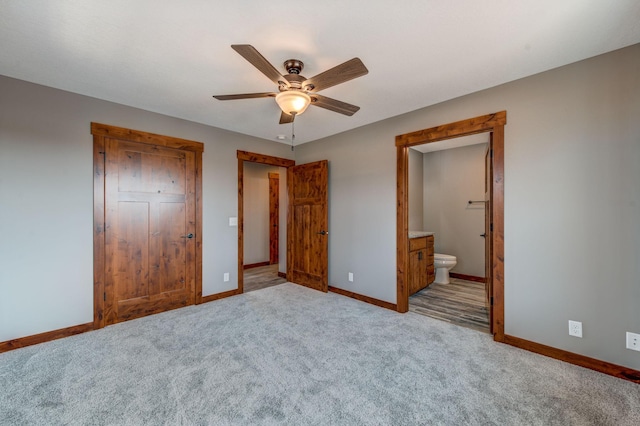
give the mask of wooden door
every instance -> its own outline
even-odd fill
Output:
[[[287,237],[288,241],[287,276],[288,281],[326,292],[328,291],[328,162],[326,160],[292,167],[288,168],[288,182],[289,204]]]
[[[277,264],[279,261],[279,173],[268,173],[269,183],[269,251],[270,255],[269,264]]]
[[[104,306],[105,324],[111,324],[188,305],[194,304],[196,292],[196,171],[195,155],[192,151],[111,138],[105,138],[105,269]]]
[[[492,159],[493,133],[490,133],[490,141],[485,154],[485,282],[486,304],[489,314],[489,321],[490,333],[493,333],[493,311],[492,307],[493,297],[493,285],[492,272],[493,268],[492,261],[493,257],[492,248],[492,225],[491,221],[492,215],[492,178],[493,174],[492,163]]]

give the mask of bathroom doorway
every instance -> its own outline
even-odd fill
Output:
[[[504,189],[503,185],[504,169],[504,126],[506,122],[506,110],[496,113],[486,115],[402,135],[396,136],[397,160],[397,311],[406,313],[409,308],[408,280],[409,262],[409,166],[409,148],[415,146],[482,133],[489,133],[490,184],[488,188],[490,199],[487,203],[490,220],[488,220],[486,232],[490,274],[486,288],[490,314],[490,328],[495,341],[504,341]]]
[[[409,230],[434,232],[435,240],[436,266],[441,256],[454,256],[455,262],[450,270],[448,284],[443,269],[429,286],[409,295],[409,311],[486,333],[490,333],[489,320],[489,311],[485,289],[486,265],[485,235],[486,196],[486,156],[490,134],[484,133],[410,147],[409,152]]]

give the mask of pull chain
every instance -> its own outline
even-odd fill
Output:
[[[292,128],[291,147],[291,151],[294,151],[295,132],[294,122],[296,113],[294,112],[292,112],[293,119],[291,123],[292,124]]]

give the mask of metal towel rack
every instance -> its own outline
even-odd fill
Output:
[[[483,200],[479,200],[481,201],[475,200],[476,201],[472,200],[469,200],[468,203],[469,204],[481,203],[485,203],[487,201]]]

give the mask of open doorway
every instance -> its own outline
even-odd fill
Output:
[[[286,168],[265,164],[245,161],[243,177],[244,201],[243,227],[244,233],[244,278],[244,293],[277,285],[286,282],[285,276],[286,266],[286,208],[280,208],[286,205]]]
[[[285,282],[287,240],[286,209],[280,206],[286,206],[287,185],[286,170],[296,164],[293,160],[242,151],[237,151],[238,165],[238,289],[240,293],[267,287]],[[273,233],[273,225],[277,225],[278,231]],[[245,279],[249,285],[245,289]]]
[[[397,157],[397,311],[407,313],[409,306],[409,278],[410,268],[409,245],[409,147],[483,133],[490,133],[490,154],[489,161],[490,167],[488,191],[490,199],[488,214],[490,218],[487,222],[486,237],[490,266],[486,268],[486,293],[490,306],[490,327],[495,341],[504,341],[504,181],[504,126],[506,122],[506,111],[500,112],[401,135],[396,137]]]
[[[486,262],[485,237],[485,210],[486,165],[485,156],[490,142],[488,132],[411,147],[409,151],[409,229],[412,235],[421,232],[433,233],[434,245],[433,249],[434,269],[445,259],[449,259],[447,268],[439,269],[432,282],[417,291],[410,291],[409,311],[483,332],[489,333],[489,306],[487,302],[485,287]]]

